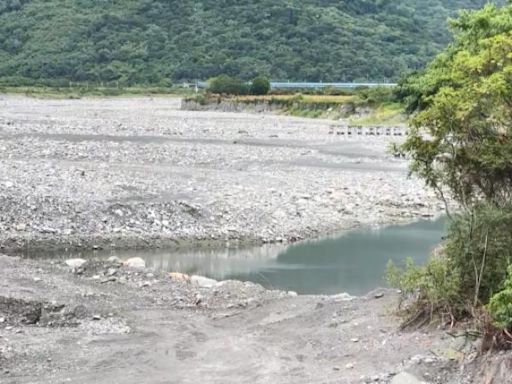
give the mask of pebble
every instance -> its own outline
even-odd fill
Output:
[[[345,365],[346,369],[352,369],[356,366],[352,363],[349,363]]]

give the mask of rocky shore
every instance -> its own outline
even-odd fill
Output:
[[[407,178],[407,163],[386,153],[388,144],[401,138],[338,135],[332,121],[300,119],[278,116],[181,111],[179,99],[155,98],[44,100],[2,95],[0,101],[0,247],[11,252],[28,247],[86,248],[184,246],[193,242],[212,245],[293,241],[351,228],[408,221],[440,212],[443,206],[418,180]]]

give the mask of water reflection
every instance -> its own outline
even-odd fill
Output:
[[[435,246],[440,243],[445,232],[445,219],[440,219],[435,221],[423,221],[404,226],[393,226],[375,230],[364,230],[351,232],[340,237],[305,243],[289,247],[255,274],[237,274],[231,277],[238,279],[255,281],[265,285],[292,290],[302,293],[330,293],[348,292],[354,294],[363,294],[384,284],[383,278],[389,259],[399,263],[411,256],[417,263],[424,263]]]
[[[382,285],[387,262],[391,259],[399,263],[411,256],[417,263],[424,263],[433,249],[440,241],[445,232],[445,218],[432,221],[420,221],[409,225],[393,226],[377,229],[367,229],[354,231],[335,237],[288,246],[280,245],[270,245],[245,249],[202,249],[181,251],[157,250],[104,252],[58,255],[62,257],[107,257],[114,254],[122,258],[138,256],[144,258],[149,266],[165,270],[203,275],[220,280],[233,279],[257,282],[269,288],[291,290],[304,294],[330,294],[344,292],[355,294],[362,294]]]

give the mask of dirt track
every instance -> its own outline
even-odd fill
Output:
[[[224,282],[211,288],[202,288],[189,283],[171,281],[168,276],[155,271],[128,269],[115,263],[91,262],[75,272],[64,264],[24,260],[0,256],[0,318],[0,383],[240,383],[339,383],[388,382],[394,374],[406,370],[434,379],[436,383],[446,383],[451,370],[443,371],[440,367],[452,366],[444,354],[450,342],[439,333],[397,332],[397,318],[389,314],[396,303],[396,296],[390,291],[382,291],[385,297],[377,299],[373,294],[357,299],[346,296],[294,296],[285,292],[267,291],[256,285],[237,282]],[[43,305],[35,324],[27,324],[33,313],[35,304]]]

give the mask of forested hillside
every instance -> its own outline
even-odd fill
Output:
[[[250,79],[259,73],[275,79],[320,81],[395,80],[404,73],[421,67],[449,42],[450,37],[445,20],[460,9],[482,7],[484,0],[195,0],[0,0],[0,78],[20,83],[71,81],[116,82],[123,84],[165,84],[182,80],[205,79],[223,73]]]

